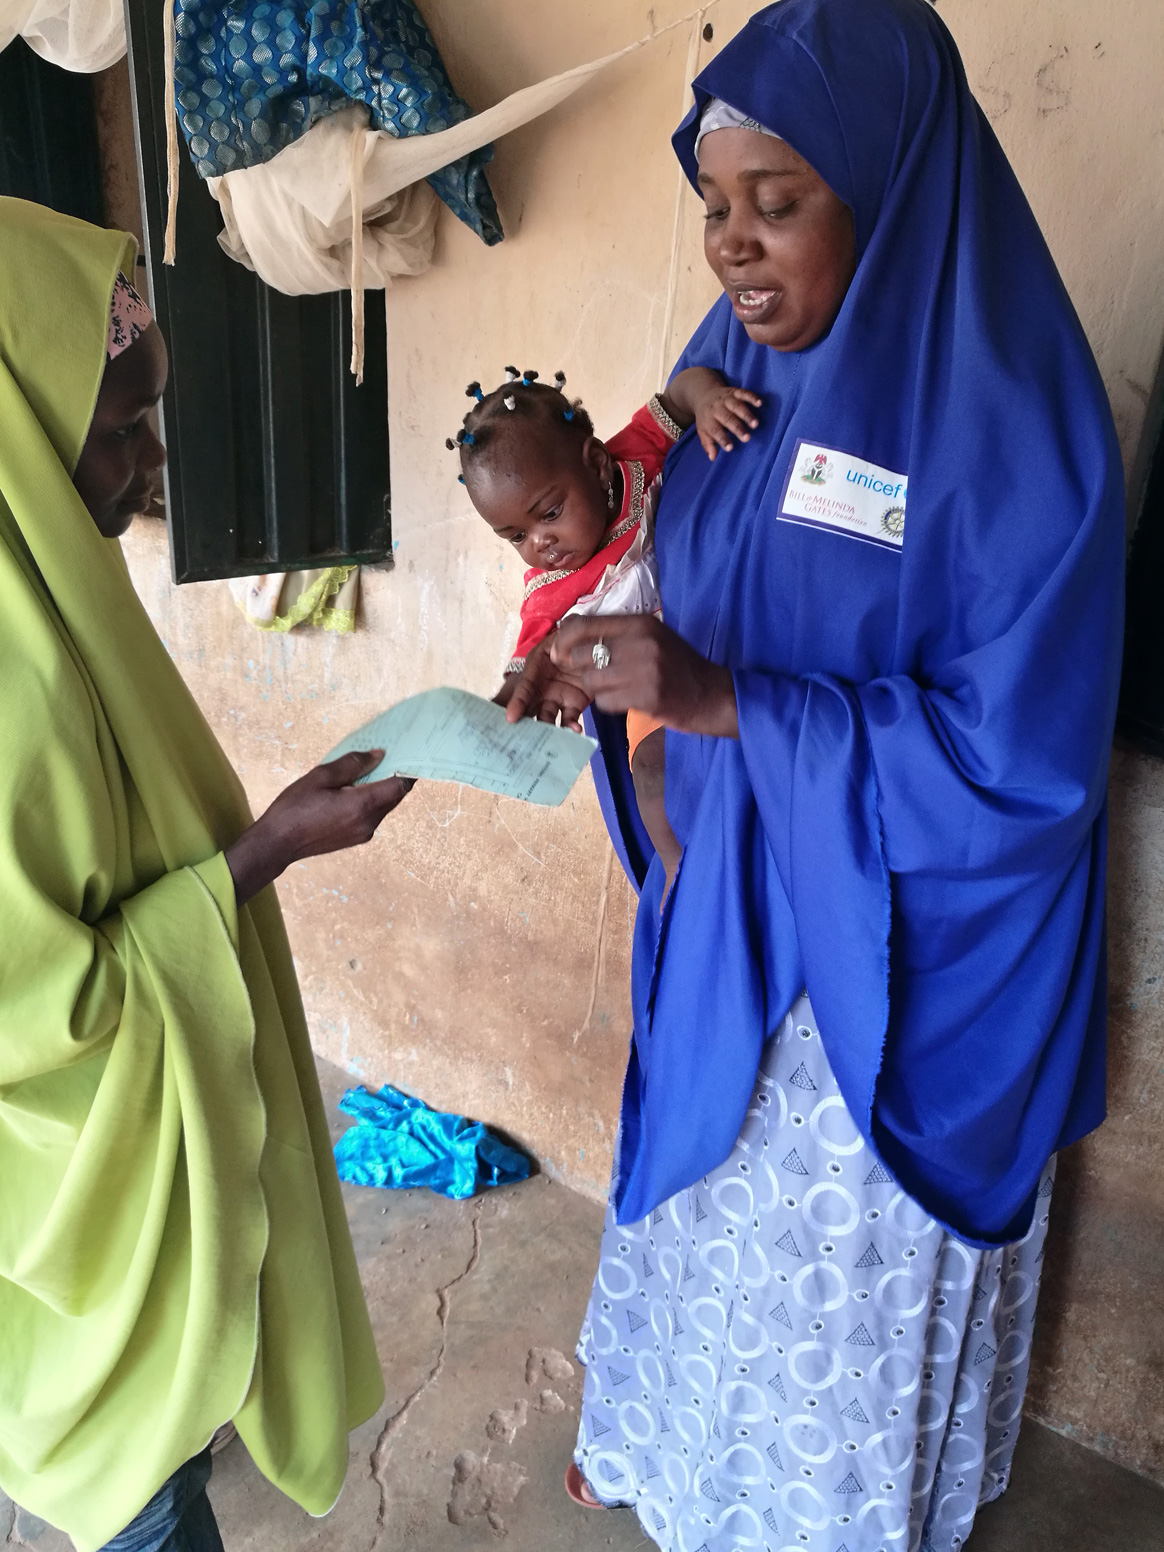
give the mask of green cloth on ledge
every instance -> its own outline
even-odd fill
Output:
[[[249,623],[264,631],[286,633],[300,625],[306,625],[343,635],[355,631],[360,566],[348,564],[328,568],[264,574],[231,579],[228,586],[235,601]]]
[[[261,1471],[312,1514],[323,1514],[339,1495],[348,1462],[348,1430],[376,1411],[384,1391],[339,1189],[295,975],[274,891],[238,910],[223,851],[251,820],[242,789],[133,591],[118,543],[101,537],[70,482],[101,384],[113,277],[134,260],[131,241],[20,201],[0,200],[0,664],[0,1141],[0,1488],[90,1552],[125,1527],[167,1477],[231,1417]]]

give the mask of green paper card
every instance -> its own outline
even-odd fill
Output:
[[[329,762],[349,752],[383,748],[384,760],[361,781],[375,781],[395,775],[461,783],[509,797],[544,805],[561,805],[598,746],[593,739],[547,723],[527,719],[508,724],[503,707],[465,691],[445,686],[412,696],[372,719],[340,742],[325,758]]]

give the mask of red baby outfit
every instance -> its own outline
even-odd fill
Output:
[[[586,563],[574,570],[545,571],[533,568],[526,571],[519,640],[505,673],[520,672],[530,651],[572,610],[588,613],[605,612],[599,607],[584,606],[607,591],[636,565],[648,568],[649,576],[654,576],[654,558],[650,532],[666,455],[683,430],[667,413],[656,396],[636,413],[629,424],[605,444],[623,475],[623,503],[597,551]],[[634,605],[620,604],[617,612],[639,612]],[[652,585],[657,597],[657,577]]]

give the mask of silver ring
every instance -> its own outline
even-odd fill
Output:
[[[610,650],[601,639],[592,647],[592,660],[594,668],[598,670],[604,670],[609,667],[611,660]]]

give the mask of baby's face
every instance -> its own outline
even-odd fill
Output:
[[[523,445],[520,459],[508,456],[507,446],[475,465],[472,455],[465,461],[465,483],[474,506],[498,535],[516,549],[527,567],[543,570],[575,570],[585,564],[597,551],[613,514],[608,506],[607,488],[613,472],[613,461],[598,438],[590,437],[580,444],[572,439],[558,443]]]

